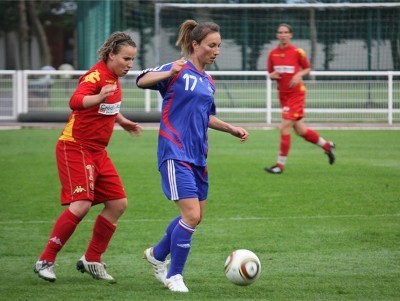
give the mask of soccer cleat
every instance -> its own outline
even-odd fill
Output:
[[[328,156],[329,160],[329,164],[334,164],[335,160],[335,155],[333,151],[333,150],[336,146],[335,143],[334,143],[330,141],[331,142],[328,142],[330,146],[330,147],[329,151],[325,151],[325,154]]]
[[[283,168],[282,168],[277,165],[276,165],[269,167],[265,167],[264,170],[270,173],[275,174],[279,174],[283,173]]]
[[[167,266],[169,262],[169,260],[161,261],[157,260],[153,255],[153,248],[149,248],[144,251],[144,256],[143,258],[147,260],[151,265],[154,271],[154,274],[155,278],[165,285],[166,285],[166,279],[168,267]]]
[[[41,261],[37,261],[34,268],[34,272],[41,278],[47,281],[51,282],[55,282],[56,278],[56,276],[54,272],[54,264],[53,262],[49,262],[45,260]]]
[[[110,283],[114,283],[116,282],[113,277],[106,272],[106,264],[102,262],[103,263],[95,262],[90,262],[86,261],[85,256],[82,256],[76,265],[77,270],[83,273],[89,273],[94,279],[103,280],[104,280]]]
[[[184,283],[182,275],[178,274],[176,275],[169,277],[171,278],[166,279],[165,285],[169,288],[170,291],[177,292],[185,292],[183,293],[189,292],[189,290]]]

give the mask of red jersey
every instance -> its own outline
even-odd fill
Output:
[[[104,149],[108,144],[112,134],[117,114],[119,113],[122,99],[122,92],[120,84],[119,77],[108,69],[105,62],[101,61],[96,64],[79,79],[79,83],[77,88],[70,99],[69,105],[72,110],[69,120],[60,137],[59,140],[77,142],[91,149]],[[104,102],[89,108],[83,108],[83,98],[86,96],[99,94],[103,86],[108,84],[117,84],[117,89],[113,95],[106,98]]]
[[[277,81],[278,85],[277,85],[279,92],[290,92],[305,91],[305,85],[301,82],[298,86],[291,88],[289,87],[289,83],[293,76],[302,69],[306,69],[311,67],[304,50],[295,46],[291,44],[284,48],[277,47],[270,52],[268,58],[267,64],[269,73],[276,71],[280,73],[281,79]]]

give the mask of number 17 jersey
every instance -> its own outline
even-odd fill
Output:
[[[205,72],[199,72],[191,62],[187,61],[183,69],[176,75],[160,82],[149,88],[154,90],[158,90],[163,98],[158,143],[158,149],[157,153],[159,166],[167,159],[181,160],[199,166],[207,166],[206,162],[208,150],[208,135],[209,115],[215,115],[215,104],[214,100],[215,88],[214,83],[210,75]],[[143,70],[136,80],[138,81],[140,77],[149,72],[162,72],[170,70],[173,63],[169,63],[156,68]]]

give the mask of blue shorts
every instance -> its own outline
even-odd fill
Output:
[[[162,189],[167,198],[175,201],[188,198],[198,198],[200,202],[206,200],[208,195],[208,173],[207,166],[197,166],[186,162],[174,160],[166,160],[161,165],[159,169],[161,176]]]

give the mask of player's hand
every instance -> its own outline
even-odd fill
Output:
[[[141,125],[139,123],[135,122],[132,121],[126,118],[120,113],[117,116],[116,121],[124,130],[128,131],[131,135],[136,136],[140,136],[143,129]]]
[[[103,102],[108,96],[109,96],[113,95],[117,89],[118,89],[116,84],[110,84],[103,86],[99,94],[100,100],[101,98]]]
[[[270,72],[269,76],[271,80],[277,80],[281,79],[281,76],[279,72],[275,71],[271,73]]]
[[[140,136],[143,130],[142,126],[138,123],[134,122],[129,122],[131,123],[124,125],[126,126],[122,126],[125,130],[129,132],[132,136],[136,136],[136,137]]]
[[[173,76],[181,71],[184,66],[186,65],[186,61],[184,57],[183,57],[178,60],[174,61],[172,66],[170,70],[171,77],[172,76]]]
[[[296,87],[300,82],[301,82],[302,78],[301,74],[297,73],[292,77],[292,78],[289,83],[289,87],[292,88]]]
[[[244,129],[240,127],[235,127],[232,133],[231,133],[232,135],[237,137],[240,138],[240,142],[243,143],[248,139],[249,135],[249,133]]]

